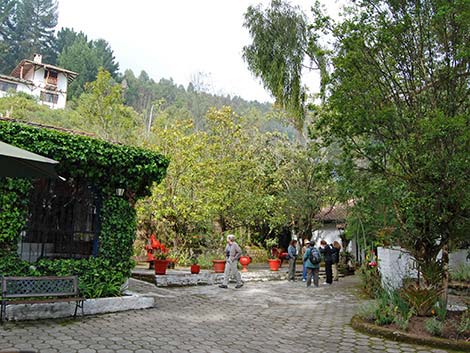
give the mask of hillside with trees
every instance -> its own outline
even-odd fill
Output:
[[[58,17],[57,2],[49,0],[0,0],[0,48],[16,47],[16,51],[0,50],[1,72],[7,74],[21,60],[37,52],[45,54],[43,61],[81,74],[70,86],[67,107],[63,110],[52,110],[37,103],[34,98],[24,94],[13,94],[0,99],[0,114],[15,119],[62,127],[72,130],[89,132],[102,139],[139,146],[162,152],[171,160],[165,181],[155,187],[150,197],[137,204],[141,244],[146,242],[150,234],[155,233],[176,251],[183,264],[192,254],[204,252],[207,256],[219,256],[221,232],[236,232],[242,245],[264,245],[267,238],[284,236],[282,243],[289,241],[292,232],[309,239],[314,226],[313,217],[325,203],[329,203],[334,194],[334,185],[326,155],[307,135],[305,126],[299,126],[290,114],[267,103],[249,102],[241,98],[214,94],[205,82],[203,74],[196,74],[187,88],[175,83],[171,78],[155,81],[143,70],[137,74],[129,70],[121,71],[112,49],[105,39],[90,40],[85,32],[67,28],[54,32]],[[27,26],[28,32],[17,34]],[[23,15],[27,10],[31,16]],[[138,251],[144,248],[138,245]]]

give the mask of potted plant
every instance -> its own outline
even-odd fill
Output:
[[[251,262],[251,257],[247,255],[242,255],[239,260],[239,262],[242,266],[242,272],[247,272],[247,267]]]
[[[213,268],[215,273],[224,273],[225,269],[226,260],[219,260],[215,259],[211,261],[213,262]]]
[[[193,257],[191,260],[191,264],[190,271],[191,269],[191,274],[199,274],[200,272],[200,265],[199,265],[196,257]]]
[[[157,275],[165,275],[168,265],[169,261],[167,258],[167,253],[168,251],[163,243],[161,243],[157,240],[156,242],[152,244],[153,252],[154,263],[155,273]]]
[[[269,267],[271,271],[278,271],[281,264],[281,260],[279,258],[279,251],[277,247],[277,240],[274,238],[270,239],[266,239],[266,244],[269,250],[268,251],[268,261]]]

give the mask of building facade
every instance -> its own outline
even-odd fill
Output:
[[[53,109],[61,109],[65,108],[67,97],[67,87],[78,75],[78,73],[51,65],[43,63],[41,54],[35,54],[33,60],[24,59],[18,64],[9,76],[5,75],[0,75],[0,97],[6,96],[10,92],[24,92],[37,98],[40,103],[48,106]]]

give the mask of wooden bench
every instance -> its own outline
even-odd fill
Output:
[[[85,298],[80,295],[78,285],[78,276],[53,276],[31,277],[16,277],[2,276],[1,279],[1,300],[0,321],[7,319],[6,314],[6,309],[7,305],[26,304],[55,303],[56,302],[75,302],[76,304],[73,317],[76,317],[78,308],[80,308],[83,316],[83,305]]]

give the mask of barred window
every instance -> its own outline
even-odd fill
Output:
[[[59,180],[39,179],[34,182],[34,187],[30,195],[29,212],[26,230],[23,234],[19,250],[22,259],[33,262],[40,258],[85,258],[96,254],[98,241],[99,217],[99,209],[100,201],[97,193],[92,186],[79,181],[70,179],[65,182]]]
[[[41,93],[40,100],[44,102],[55,104],[57,104],[58,100],[58,95],[59,94],[42,91]]]

